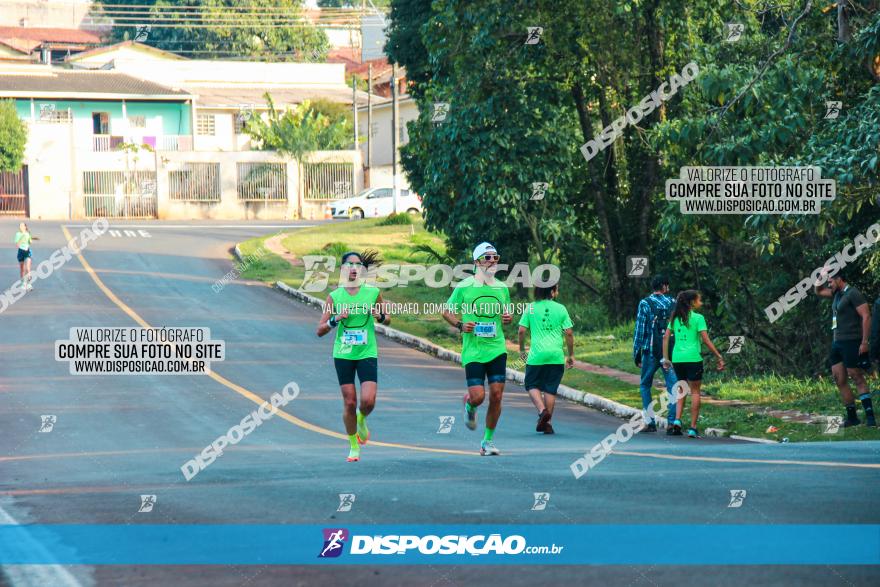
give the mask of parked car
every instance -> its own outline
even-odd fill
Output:
[[[327,204],[332,218],[347,218],[356,219],[382,217],[387,216],[393,212],[393,188],[387,187],[378,187],[364,190],[356,196],[335,201]],[[422,213],[421,197],[407,189],[398,189],[397,212],[405,212],[417,215]]]

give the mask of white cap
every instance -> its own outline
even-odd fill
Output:
[[[473,252],[473,260],[475,261],[479,259],[484,255],[489,252],[497,253],[496,249],[492,244],[487,242],[483,242],[476,246]]]

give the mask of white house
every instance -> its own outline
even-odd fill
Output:
[[[368,145],[366,141],[368,130],[368,109],[365,105],[358,108],[358,117],[359,135],[363,139],[359,145],[364,163],[368,170],[368,184],[372,187],[380,185],[390,185],[393,180],[392,168],[393,162],[393,149],[392,100],[374,96],[372,111],[372,126],[369,130],[369,137],[372,144],[372,157],[368,163]],[[406,126],[408,122],[417,119],[419,115],[417,104],[408,94],[399,98],[398,107],[399,116],[398,127],[399,132],[398,147],[407,144],[409,139]],[[401,187],[409,187],[405,177],[401,177]],[[397,173],[403,173],[400,168]]]

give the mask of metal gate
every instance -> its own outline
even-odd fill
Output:
[[[18,172],[0,172],[0,215],[5,216],[20,216],[29,217],[29,191],[27,166],[23,166]]]
[[[156,172],[152,171],[83,171],[83,194],[82,209],[85,217],[133,218],[157,218]]]

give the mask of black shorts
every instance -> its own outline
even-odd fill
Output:
[[[25,250],[18,248],[17,258],[19,263],[23,263],[27,259],[32,257],[32,253],[30,249]]]
[[[693,381],[701,381],[703,374],[703,361],[697,362],[681,362],[673,363],[675,374],[678,380]]]
[[[844,340],[840,341],[833,341],[828,361],[831,367],[842,362],[846,368],[850,369],[859,368],[859,352],[860,340]]]
[[[355,384],[355,372],[361,384],[367,381],[377,382],[377,357],[355,360],[334,358],[334,363],[337,374],[338,381],[340,385]]]
[[[506,382],[506,369],[507,353],[502,353],[490,361],[485,363],[477,362],[470,362],[465,365],[465,371],[468,387],[475,386],[482,386],[487,378],[489,383]]]
[[[552,395],[556,395],[565,371],[565,364],[546,364],[542,365],[526,365],[524,386],[526,390],[537,389],[541,391]]]

